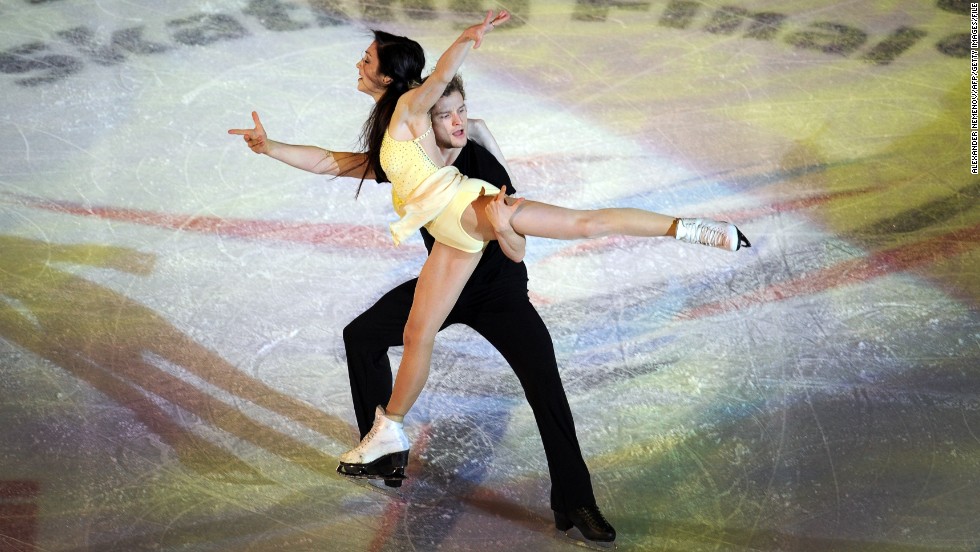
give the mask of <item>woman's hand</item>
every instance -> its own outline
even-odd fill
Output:
[[[479,47],[486,32],[493,30],[497,26],[506,22],[510,18],[510,14],[506,10],[502,10],[494,17],[493,10],[489,10],[483,21],[479,24],[469,27],[462,33],[461,38],[467,38],[473,40],[475,43],[473,47],[475,49]]]
[[[247,145],[254,153],[261,154],[269,154],[269,142],[267,139],[267,135],[257,113],[253,110],[252,116],[255,126],[253,129],[232,129],[228,130],[228,134],[238,135],[242,135]]]
[[[501,10],[496,16],[491,9],[481,23],[467,28],[461,34],[440,57],[433,71],[421,86],[408,91],[399,100],[399,106],[392,117],[389,127],[396,127],[405,123],[399,115],[406,108],[409,113],[419,121],[423,120],[428,121],[429,111],[441,97],[447,85],[458,71],[470,49],[479,47],[486,32],[509,20],[511,15],[505,10]]]

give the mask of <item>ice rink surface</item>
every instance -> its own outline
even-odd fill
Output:
[[[980,549],[980,185],[970,170],[970,3],[960,1],[504,0],[515,18],[470,55],[464,66],[470,115],[486,120],[508,158],[522,196],[574,207],[634,206],[681,216],[702,215],[738,222],[754,246],[734,254],[660,239],[609,238],[588,242],[528,240],[529,293],[552,332],[564,381],[599,504],[618,532],[621,551],[975,551]],[[386,231],[392,216],[388,186],[368,184],[355,201],[356,180],[315,176],[253,154],[226,129],[246,126],[256,109],[273,139],[352,151],[372,100],[356,91],[356,64],[374,27],[410,36],[425,46],[429,63],[491,4],[458,0],[168,1],[0,0],[0,487],[0,551],[570,550],[553,537],[547,467],[530,410],[512,373],[495,350],[466,327],[440,333],[428,386],[406,422],[415,454],[401,501],[347,483],[334,473],[336,458],[356,441],[341,331],[346,323],[395,285],[416,275],[426,253],[418,237],[395,249]]]

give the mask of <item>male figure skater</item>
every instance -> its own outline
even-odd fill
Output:
[[[589,474],[577,440],[572,416],[559,375],[552,340],[544,323],[528,298],[526,266],[506,258],[494,240],[489,244],[444,326],[460,323],[469,326],[485,338],[503,355],[518,377],[535,417],[545,450],[552,482],[551,502],[558,530],[569,530],[574,524],[588,540],[607,542],[615,539],[615,530],[604,518],[596,505]],[[417,279],[413,279],[394,288],[348,325],[343,332],[354,406],[361,438],[365,436],[374,422],[376,406],[388,404],[392,387],[392,371],[387,352],[390,347],[402,345],[402,335],[411,307]],[[456,77],[431,112],[435,140],[449,164],[454,164],[463,174],[507,187],[507,193],[513,193],[514,189],[495,142],[481,121],[468,121],[462,82]],[[427,249],[432,249],[433,239],[423,228],[422,233]],[[498,156],[492,154],[476,140],[480,141]],[[472,129],[475,140],[468,140]]]

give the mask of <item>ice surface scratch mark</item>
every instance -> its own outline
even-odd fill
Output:
[[[548,42],[565,55],[567,60],[575,63],[579,69],[588,74],[593,78],[593,82],[608,82],[599,75],[598,75],[590,68],[588,64],[573,53],[567,48],[561,45],[557,39],[552,37],[553,35],[543,30],[538,26],[532,24],[530,20],[526,19],[520,19],[521,23],[531,29],[538,32],[538,37],[548,37]],[[604,94],[597,93],[591,96],[586,96],[577,102],[579,106],[593,99],[610,93],[611,89],[605,86],[602,90]],[[563,105],[562,109],[566,112],[570,110],[568,106]],[[515,14],[511,14],[516,20]]]
[[[258,62],[246,65],[237,65],[212,77],[211,79],[198,86],[193,90],[184,94],[179,101],[185,105],[189,105],[194,102],[199,95],[206,90],[214,87],[218,85],[227,85],[229,81],[228,75],[240,72],[249,73],[266,66],[278,66],[280,61],[294,57],[302,57],[311,52],[323,51],[324,47],[316,47],[291,51],[272,58],[268,58],[264,57]]]
[[[52,243],[51,237],[45,229],[32,219],[20,213],[13,214],[25,224],[35,229],[40,237],[39,241],[48,244]],[[0,199],[6,194],[0,191]],[[50,262],[50,257],[49,255],[48,262]],[[47,267],[47,262],[45,264]]]
[[[38,330],[42,330],[41,322],[34,313],[21,301],[13,297],[3,294],[2,290],[0,290],[0,301],[5,303],[22,317],[26,319]]]
[[[208,216],[194,216],[164,213],[146,210],[97,206],[87,207],[77,203],[0,192],[0,196],[18,199],[28,207],[80,216],[88,216],[162,228],[215,235],[219,237],[228,237],[259,240],[384,250],[394,255],[415,255],[418,248],[408,247],[395,248],[388,237],[377,227],[351,224],[297,222],[278,220],[224,218]]]
[[[814,407],[810,387],[806,386],[804,390],[806,398],[806,403],[810,411],[819,432],[824,451],[827,457],[835,490],[835,494],[836,510],[835,508],[836,522],[839,524],[841,520],[842,508],[840,483],[837,474],[833,456],[825,430],[819,416]]]
[[[285,336],[279,337],[264,345],[256,352],[254,360],[257,362],[275,348],[281,343],[295,337],[300,332],[299,327],[291,331]]]
[[[31,161],[31,145],[29,140],[23,130],[22,126],[16,124],[14,125],[21,137],[24,143],[25,151],[25,157],[24,161],[28,163]]]
[[[928,448],[931,452],[930,457],[929,467],[924,481],[914,503],[918,505],[932,498],[925,495],[929,491],[934,474],[936,470],[938,451],[936,446],[936,431],[929,431],[928,437],[932,442]]]
[[[813,295],[841,287],[855,285],[889,275],[896,272],[908,271],[923,265],[959,255],[975,249],[980,241],[980,223],[931,238],[872,253],[865,257],[846,260],[798,278],[787,280],[743,295],[734,299],[705,304],[677,315],[682,318],[696,318],[711,316],[773,302],[790,300],[802,296]]]
[[[962,408],[960,412],[964,422],[964,425],[968,432],[973,438],[976,442],[980,443],[980,439],[976,434],[971,427],[969,422],[966,416],[966,410]]]
[[[63,137],[48,131],[40,129],[35,127],[31,127],[30,130],[37,133],[48,136],[63,143],[88,156],[97,161],[102,161],[99,157],[71,141]],[[17,125],[18,130],[23,135],[20,125]]]

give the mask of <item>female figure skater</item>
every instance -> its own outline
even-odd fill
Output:
[[[486,34],[510,18],[509,12],[489,13],[482,22],[466,29],[440,58],[432,74],[423,80],[424,54],[418,42],[379,31],[356,66],[359,71],[357,89],[372,96],[376,103],[361,133],[369,164],[362,173],[391,183],[394,209],[401,218],[390,225],[395,244],[424,226],[437,240],[419,275],[414,300],[404,331],[404,351],[388,405],[378,406],[373,427],[356,447],[340,456],[339,473],[351,476],[403,477],[411,445],[403,430],[403,419],[417,399],[427,380],[435,337],[475,267],[487,242],[497,240],[507,256],[519,262],[523,254],[522,235],[561,239],[584,239],[616,234],[647,237],[673,237],[683,241],[734,250],[751,244],[733,224],[702,219],[682,219],[633,208],[574,210],[522,199],[511,199],[490,183],[465,177],[441,158],[432,131],[430,112],[472,48],[478,48]],[[261,148],[258,118],[255,129],[228,131],[243,136],[252,149]],[[335,174],[351,174],[355,169],[345,166],[345,158],[329,155],[321,161],[331,166]]]

